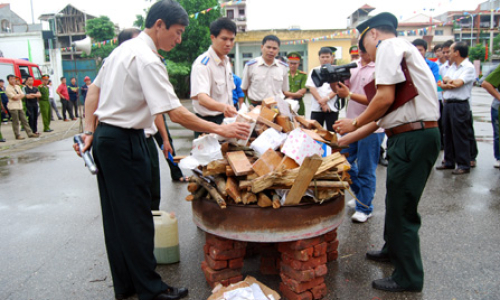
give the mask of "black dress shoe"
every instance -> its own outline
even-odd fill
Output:
[[[443,170],[450,169],[454,169],[454,167],[452,166],[448,166],[444,164],[441,165],[436,167],[436,170]]]
[[[134,294],[135,296],[135,292],[129,292],[127,293],[123,293],[115,294],[115,299],[118,300],[124,300],[129,298],[133,296]]]
[[[366,254],[367,259],[379,262],[390,262],[390,258],[388,254],[384,253],[381,251],[368,251]]]
[[[153,300],[174,300],[183,298],[187,296],[188,294],[188,289],[186,288],[176,288],[170,287],[169,289],[157,295]]]
[[[389,278],[380,279],[372,281],[372,287],[376,289],[381,290],[392,292],[406,292],[404,291],[413,292],[421,292],[422,289],[408,288],[404,288],[398,285],[393,279],[389,277]]]

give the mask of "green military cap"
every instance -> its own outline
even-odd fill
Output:
[[[45,75],[42,75],[42,79],[47,78],[48,79],[51,77],[47,74],[43,74]]]
[[[320,50],[318,55],[325,54],[332,54],[336,52],[337,50],[337,48],[333,47],[322,47]]]
[[[350,47],[349,50],[349,54],[356,55],[360,54],[359,53],[359,49],[357,45],[354,45]]]
[[[369,31],[370,29],[385,26],[393,28],[394,30],[397,28],[398,24],[397,18],[392,14],[387,12],[383,12],[371,18],[360,24],[356,28],[359,33],[360,33],[359,38],[359,44],[362,51],[364,47],[362,43],[365,33]]]
[[[288,54],[287,57],[289,61],[300,61],[301,59],[301,55],[297,52],[292,52]]]

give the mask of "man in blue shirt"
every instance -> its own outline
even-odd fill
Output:
[[[425,40],[421,39],[415,39],[412,43],[418,50],[421,53],[432,72],[434,76],[436,83],[438,82],[439,78],[439,69],[438,65],[434,62],[430,60],[425,57],[425,54],[427,50],[427,43]]]
[[[69,96],[70,99],[69,99],[73,106],[74,110],[75,117],[79,118],[78,109],[78,102],[77,104],[79,88],[76,82],[76,78],[74,77],[72,77],[70,81],[70,83],[67,87]]]
[[[235,86],[235,89],[233,89],[233,102],[236,109],[238,110],[244,102],[245,95],[242,90],[241,87],[241,85],[242,81],[240,77],[233,73],[233,78]]]

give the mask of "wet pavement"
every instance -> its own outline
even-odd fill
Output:
[[[83,165],[71,149],[71,133],[68,137],[61,136],[45,143],[32,140],[22,141],[23,145],[0,150],[0,299],[18,300],[114,299],[102,232],[102,224],[96,180]],[[422,293],[387,293],[371,289],[371,280],[389,276],[392,270],[390,265],[367,261],[364,256],[367,250],[380,248],[383,244],[382,235],[384,218],[385,168],[380,166],[377,171],[377,192],[374,202],[375,211],[372,218],[365,224],[354,224],[349,220],[353,210],[348,210],[339,231],[339,260],[328,264],[327,286],[330,291],[326,299],[431,299],[500,299],[500,231],[500,170],[493,168],[492,130],[489,118],[491,97],[476,87],[473,93],[475,126],[479,149],[478,165],[469,175],[452,176],[450,171],[432,171],[420,205],[422,224],[420,234],[425,273],[425,285]],[[188,194],[185,183],[172,183],[166,162],[161,160],[162,196],[161,210],[174,211],[179,219],[181,263],[159,266],[158,271],[166,282],[172,285],[189,287],[190,294],[186,299],[205,299],[211,294],[200,267],[205,234],[192,223],[190,204],[183,199]],[[170,128],[178,154],[188,154],[192,133],[172,123]],[[252,275],[277,291],[279,282],[279,276],[263,276],[258,273],[258,259],[250,259],[245,265],[244,274]],[[8,127],[4,125],[1,131],[5,133]],[[442,160],[442,152],[437,162]]]

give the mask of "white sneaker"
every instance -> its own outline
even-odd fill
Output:
[[[346,206],[350,208],[355,208],[356,206],[356,201],[355,199],[351,199],[351,200],[347,202]]]
[[[351,219],[353,222],[362,223],[366,222],[372,215],[373,214],[367,214],[360,212],[356,211],[352,216]]]
[[[496,168],[500,168],[500,160],[498,160],[492,165]]]

